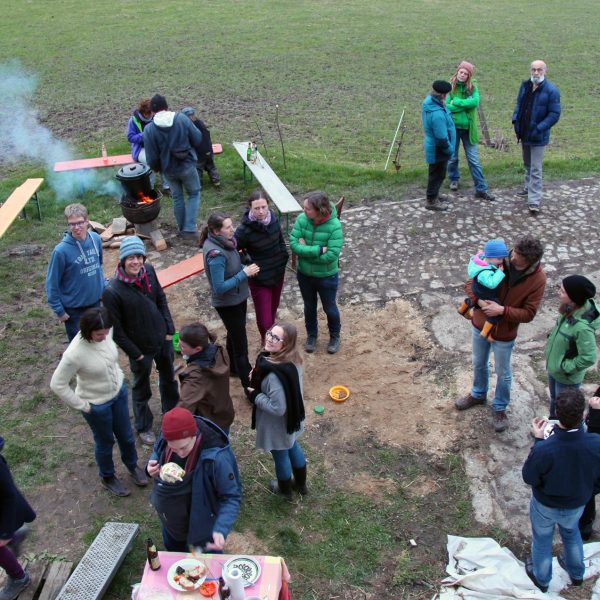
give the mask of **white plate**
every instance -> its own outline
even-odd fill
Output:
[[[190,591],[192,590],[187,590],[176,582],[174,578],[177,573],[176,572],[177,567],[181,567],[185,570],[188,570],[200,565],[205,568],[205,573],[195,584],[193,589],[196,590],[201,586],[205,579],[208,571],[205,564],[195,558],[185,558],[187,559],[182,559],[171,565],[167,574],[168,583],[177,591]]]
[[[223,566],[223,572],[229,573],[232,569],[237,568],[241,571],[244,582],[244,587],[248,587],[255,584],[259,579],[261,572],[260,564],[252,556],[237,556],[226,562]]]

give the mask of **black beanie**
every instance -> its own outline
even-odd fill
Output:
[[[432,89],[436,92],[442,94],[446,94],[450,92],[453,86],[448,82],[443,80],[435,80],[432,85]]]
[[[587,300],[593,298],[596,293],[596,289],[593,283],[585,277],[580,275],[572,275],[562,279],[562,284],[569,298],[578,306],[583,306]]]
[[[151,109],[154,113],[165,110],[168,110],[167,102],[165,97],[159,94],[155,94],[151,99],[150,103]]]

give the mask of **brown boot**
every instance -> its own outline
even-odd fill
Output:
[[[508,429],[509,424],[507,416],[505,411],[493,411],[493,424],[495,432],[500,433]]]
[[[488,321],[486,321],[483,326],[480,333],[480,336],[486,338],[486,339],[490,339],[491,330],[493,329],[494,325],[494,324]]]
[[[469,320],[473,319],[472,318],[472,312],[471,308],[470,299],[465,299],[462,304],[461,304],[457,310],[460,315]]]
[[[466,395],[466,396],[455,401],[455,407],[459,410],[466,410],[473,407],[477,405],[482,405],[486,403],[486,398],[481,399],[475,398],[470,394]]]

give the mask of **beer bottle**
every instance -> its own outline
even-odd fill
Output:
[[[150,568],[154,571],[159,570],[161,566],[159,557],[157,549],[154,543],[151,538],[147,538],[147,557]]]
[[[252,146],[251,142],[248,143],[247,154],[247,161],[250,162],[252,158]]]
[[[226,586],[225,582],[223,578],[224,577],[219,577],[219,586],[218,591],[220,599],[221,600],[226,600],[230,598],[231,594],[228,586]]]

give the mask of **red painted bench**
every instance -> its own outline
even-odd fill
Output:
[[[194,275],[204,271],[203,253],[200,253],[191,257],[162,270],[156,272],[160,284],[163,289],[175,284]]]
[[[33,201],[37,204],[38,217],[41,221],[41,214],[39,200],[37,197],[37,191],[43,182],[44,178],[32,178],[25,181],[21,186],[17,187],[9,197],[0,205],[0,236],[1,238],[20,212],[25,213],[25,206],[33,197]]]

